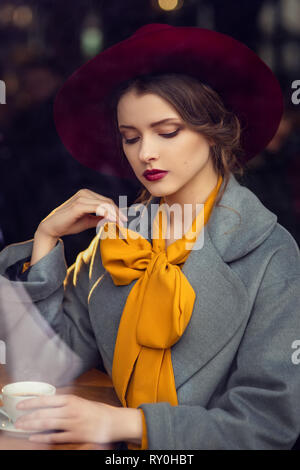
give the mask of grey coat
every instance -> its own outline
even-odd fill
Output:
[[[146,418],[149,449],[291,449],[300,431],[300,366],[295,345],[300,338],[300,255],[298,246],[289,232],[277,222],[277,216],[268,210],[251,191],[244,187],[232,175],[221,202],[222,207],[215,207],[208,223],[204,228],[204,243],[202,248],[191,252],[182,269],[196,293],[196,297],[192,317],[182,337],[171,349],[175,381],[179,405],[175,407],[166,402],[140,404]],[[120,318],[128,295],[136,280],[127,286],[116,286],[101,264],[98,233],[87,249],[78,255],[75,263],[67,269],[64,254],[64,245],[61,239],[49,253],[23,274],[13,275],[31,255],[33,240],[7,245],[0,254],[0,273],[14,282],[23,283],[38,309],[54,329],[83,359],[82,371],[97,366],[111,376],[114,349]]]

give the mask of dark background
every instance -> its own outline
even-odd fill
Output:
[[[129,206],[137,196],[140,188],[138,184],[109,176],[101,175],[76,162],[63,146],[55,130],[52,113],[53,100],[58,89],[69,75],[77,68],[102,50],[129,36],[138,28],[145,24],[155,22],[181,26],[199,26],[228,34],[243,42],[256,52],[269,66],[279,79],[285,97],[285,113],[276,135],[265,151],[249,162],[245,176],[241,183],[249,187],[271,211],[277,214],[279,222],[292,234],[299,245],[300,241],[300,131],[300,105],[292,104],[292,82],[300,79],[300,2],[296,0],[179,0],[176,8],[168,11],[156,0],[0,0],[0,79],[6,83],[6,104],[0,104],[0,249],[9,244],[31,239],[40,221],[80,189],[84,187],[114,199],[118,204],[118,195],[127,194]],[[79,251],[84,250],[95,235],[95,229],[90,229],[80,234],[64,237],[66,258],[68,265],[74,262]],[[164,1],[170,5],[172,0]]]

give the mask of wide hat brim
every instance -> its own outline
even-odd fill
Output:
[[[54,104],[54,120],[57,131],[63,143],[72,156],[81,163],[102,173],[137,180],[125,158],[121,161],[120,154],[110,117],[112,113],[110,97],[115,88],[128,79],[145,74],[176,72],[190,75],[209,85],[218,92],[227,108],[236,113],[242,125],[241,143],[244,150],[243,164],[265,148],[276,132],[283,112],[283,98],[279,82],[269,67],[247,46],[231,37],[214,31],[196,27],[175,27],[165,24],[148,24],[139,29],[129,38],[105,50],[83,65],[70,76],[57,93]]]

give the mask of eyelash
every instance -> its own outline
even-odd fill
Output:
[[[159,134],[159,135],[164,137],[165,138],[170,138],[174,137],[179,133],[180,129],[179,127],[178,129],[171,133],[165,134]],[[129,139],[125,139],[125,137],[123,137],[124,140],[126,144],[132,144],[136,143],[134,141],[138,138]]]

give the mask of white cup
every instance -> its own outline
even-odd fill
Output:
[[[23,382],[17,382],[8,384],[3,387],[1,391],[0,398],[3,403],[3,407],[0,407],[0,412],[7,417],[10,421],[14,422],[21,416],[29,413],[33,410],[22,410],[16,409],[16,405],[21,401],[39,396],[46,395],[53,395],[56,393],[56,389],[54,386],[44,382],[25,381]]]

